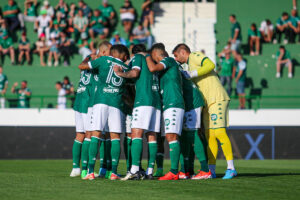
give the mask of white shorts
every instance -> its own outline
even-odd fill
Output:
[[[133,115],[132,124],[132,128],[144,129],[150,132],[160,132],[160,125],[161,115],[161,111],[151,106],[140,106],[133,109],[132,117]]]
[[[123,133],[125,130],[125,116],[121,110],[117,108],[113,107],[103,104],[97,104],[93,106],[92,125],[92,129],[98,131],[107,131],[107,127],[109,132],[118,133]]]
[[[88,118],[86,113],[81,113],[77,111],[75,111],[75,118],[76,132],[81,133],[85,133],[85,130],[86,132],[88,126],[87,123],[88,120],[86,119]]]
[[[196,108],[187,112],[185,112],[184,116],[183,129],[186,130],[195,130],[201,128],[201,113],[202,107],[198,107],[200,108]]]
[[[126,133],[131,133],[132,121],[132,115],[126,115]]]
[[[184,109],[178,108],[169,108],[163,112],[164,124],[164,135],[170,133],[175,133],[179,135],[181,135],[183,122],[184,114]]]
[[[92,131],[92,120],[93,108],[92,107],[88,107],[87,120],[86,125],[87,123],[86,131]]]

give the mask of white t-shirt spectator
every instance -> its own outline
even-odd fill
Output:
[[[62,88],[63,89],[60,89],[58,93],[57,106],[58,104],[57,108],[60,109],[66,109],[66,104],[67,100],[66,97],[66,93],[65,89]]]
[[[273,24],[267,25],[267,23],[265,19],[264,21],[262,21],[259,29],[260,31],[266,34],[268,33],[268,29],[269,30],[273,31],[274,27],[273,28]]]
[[[137,27],[135,27],[133,31],[133,34],[136,36],[145,36],[146,38],[146,36],[149,32],[147,28],[143,27],[143,29],[141,30]]]
[[[73,23],[75,24],[81,29],[86,25],[88,24],[88,18],[84,16],[82,17],[77,16],[74,18],[74,22]]]
[[[47,15],[45,17],[43,16],[39,16],[37,19],[37,20],[39,23],[39,27],[40,27],[44,28],[49,26],[51,19],[51,17]]]

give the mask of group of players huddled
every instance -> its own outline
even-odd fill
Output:
[[[215,66],[213,62],[201,52],[191,52],[188,46],[184,44],[179,44],[173,49],[174,58],[169,57],[162,43],[155,43],[148,52],[143,44],[139,44],[132,47],[131,57],[128,49],[123,44],[112,45],[108,42],[102,42],[99,47],[97,55],[91,55],[84,59],[78,68],[82,71],[74,105],[76,124],[76,136],[73,146],[73,167],[70,177],[80,176],[84,179],[94,180],[95,176],[107,178],[111,180],[131,180],[154,179],[155,175],[160,180],[197,179],[216,178],[215,168],[218,149],[217,138],[220,143],[227,161],[228,166],[223,179],[229,179],[235,177],[237,173],[234,167],[231,144],[226,132],[228,124],[228,107],[230,99],[221,84],[214,70]],[[125,133],[124,142],[124,148],[127,165],[127,173],[125,177],[121,178],[117,171],[121,151],[120,136]],[[171,167],[169,173],[163,174],[163,165],[164,153],[163,146],[165,138],[169,144]],[[146,172],[142,169],[141,164],[143,148],[143,135],[147,137],[148,147],[148,164]],[[94,172],[96,158],[100,150],[100,168],[98,176]],[[194,162],[195,154],[202,168],[194,175]],[[206,137],[202,137],[201,130],[201,122],[204,127]],[[154,174],[155,161],[158,167]],[[80,159],[82,169],[80,169]],[[181,167],[179,172],[179,162]]]

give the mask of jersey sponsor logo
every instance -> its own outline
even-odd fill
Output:
[[[86,91],[86,87],[80,87],[77,89],[77,93],[81,93],[85,91]]]
[[[217,114],[212,114],[211,116],[211,120],[214,121],[216,121],[218,118]]]
[[[106,93],[119,93],[119,88],[115,88],[110,86],[108,87],[103,88],[103,92]]]

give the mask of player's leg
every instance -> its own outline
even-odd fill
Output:
[[[181,135],[183,120],[184,115],[184,111],[183,109],[175,108],[170,108],[166,110],[165,110],[163,114],[164,115],[164,119],[166,138],[169,144],[170,152],[171,167],[170,172],[165,175],[164,176],[159,178],[159,180],[178,180],[178,168],[180,156],[180,151],[179,136]]]
[[[293,65],[291,61],[289,60],[286,65],[288,66],[288,78],[292,78],[293,76],[292,72],[293,70]]]
[[[190,145],[189,135],[187,134],[190,134],[189,131],[188,131],[184,129],[180,137],[180,147],[181,151],[180,156],[180,165],[181,167],[179,173],[179,179],[188,179],[190,175],[189,174],[189,165]]]
[[[163,135],[160,133],[158,133],[157,136],[157,145],[158,147],[156,157],[156,171],[153,176],[155,177],[159,177],[163,176],[163,169],[164,153],[164,148],[165,136],[161,136]]]
[[[214,129],[207,129],[209,130],[205,130],[205,134],[208,145],[207,146],[207,152],[208,160],[209,170],[210,170],[212,174],[212,178],[215,178],[216,176],[215,172],[216,166],[216,159],[218,151],[218,146],[217,141],[215,136],[215,132]]]
[[[126,118],[126,136],[125,134],[123,144],[124,150],[126,161],[127,172],[129,172],[131,168],[132,163],[131,148],[132,142],[131,133],[131,129],[132,117],[131,115],[127,115]]]
[[[147,179],[153,179],[153,174],[155,163],[156,156],[157,152],[157,144],[156,133],[154,132],[150,132],[146,133],[148,144],[148,164],[146,173]]]
[[[109,179],[114,180],[119,179],[117,172],[119,161],[121,148],[120,147],[120,133],[116,133],[110,132],[111,142],[111,149],[112,167],[112,171],[111,178]]]
[[[101,144],[99,150],[100,160],[100,164],[99,173],[98,177],[105,177],[107,167],[106,164],[106,151],[105,146],[106,148],[106,143],[105,132],[102,132],[101,137],[100,135]]]
[[[111,141],[109,132],[108,131],[105,135],[106,141],[105,139],[105,144],[106,164],[107,168],[105,176],[106,179],[109,179],[111,175],[112,167],[111,149]]]
[[[89,150],[91,139],[91,133],[90,131],[86,131],[85,136],[85,138],[82,145],[81,154],[81,159],[82,167],[81,178],[83,178],[87,175],[88,159],[89,154]]]

